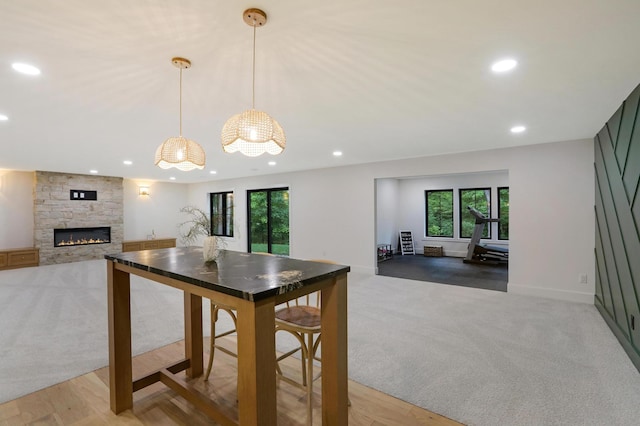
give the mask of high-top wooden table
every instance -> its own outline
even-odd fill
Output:
[[[188,247],[153,250],[107,255],[108,291],[110,409],[117,414],[133,407],[133,392],[160,381],[175,391],[219,423],[225,425],[273,425],[277,423],[275,363],[275,305],[314,291],[321,290],[322,332],[322,425],[347,425],[347,273],[351,269],[346,266],[223,250],[215,263],[204,264],[201,248]],[[183,290],[185,323],[185,359],[145,376],[134,380],[132,373],[130,285],[130,273]],[[238,310],[238,418],[228,418],[214,401],[194,388],[188,381],[175,374],[186,370],[187,378],[195,378],[203,374],[203,347],[202,296]],[[158,306],[158,315],[162,315],[163,306]]]

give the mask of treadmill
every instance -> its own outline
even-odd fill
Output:
[[[488,223],[501,221],[497,218],[487,218],[479,211],[471,206],[467,206],[468,210],[475,218],[475,227],[468,248],[468,252],[463,261],[467,263],[494,264],[495,265],[508,264],[508,258],[509,252],[508,248],[488,245],[479,243],[485,226]]]

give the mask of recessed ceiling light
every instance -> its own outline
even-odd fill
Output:
[[[98,172],[98,170],[93,169],[89,171],[91,174],[97,174]]]
[[[269,161],[268,164],[270,166],[275,166],[276,164],[276,162],[274,161]]]
[[[38,75],[42,72],[39,69],[34,66],[28,64],[22,63],[12,63],[12,68],[16,71],[23,74],[30,75]]]
[[[125,165],[131,165],[134,163],[130,160],[124,160],[123,163]]]
[[[513,69],[517,66],[517,61],[514,59],[504,59],[496,62],[492,64],[491,68],[493,72],[500,73],[509,71]]]
[[[334,151],[333,154],[333,156],[340,157],[338,156],[342,156],[343,152],[342,154],[342,151]]]
[[[172,176],[168,179],[172,180],[176,180],[176,178]]]
[[[211,169],[210,174],[217,174],[217,171],[213,170],[212,171]]]
[[[525,131],[526,129],[526,127],[521,125],[519,125],[511,128],[510,131],[513,133],[521,133]]]
[[[1,114],[0,115],[0,121],[6,121],[8,120],[8,116]]]

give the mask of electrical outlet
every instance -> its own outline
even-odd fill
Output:
[[[588,278],[587,274],[583,273],[582,273],[580,274],[579,275],[579,283],[583,284],[587,284],[588,282]]]

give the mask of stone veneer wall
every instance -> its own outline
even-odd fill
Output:
[[[94,259],[101,259],[106,254],[121,252],[124,229],[123,222],[123,179],[118,177],[109,177],[36,171],[34,194],[34,246],[39,248],[41,265],[55,264]],[[54,247],[54,228],[98,227],[101,226],[111,226],[111,243],[63,247]],[[97,201],[70,200],[70,190],[90,190],[97,191]]]

